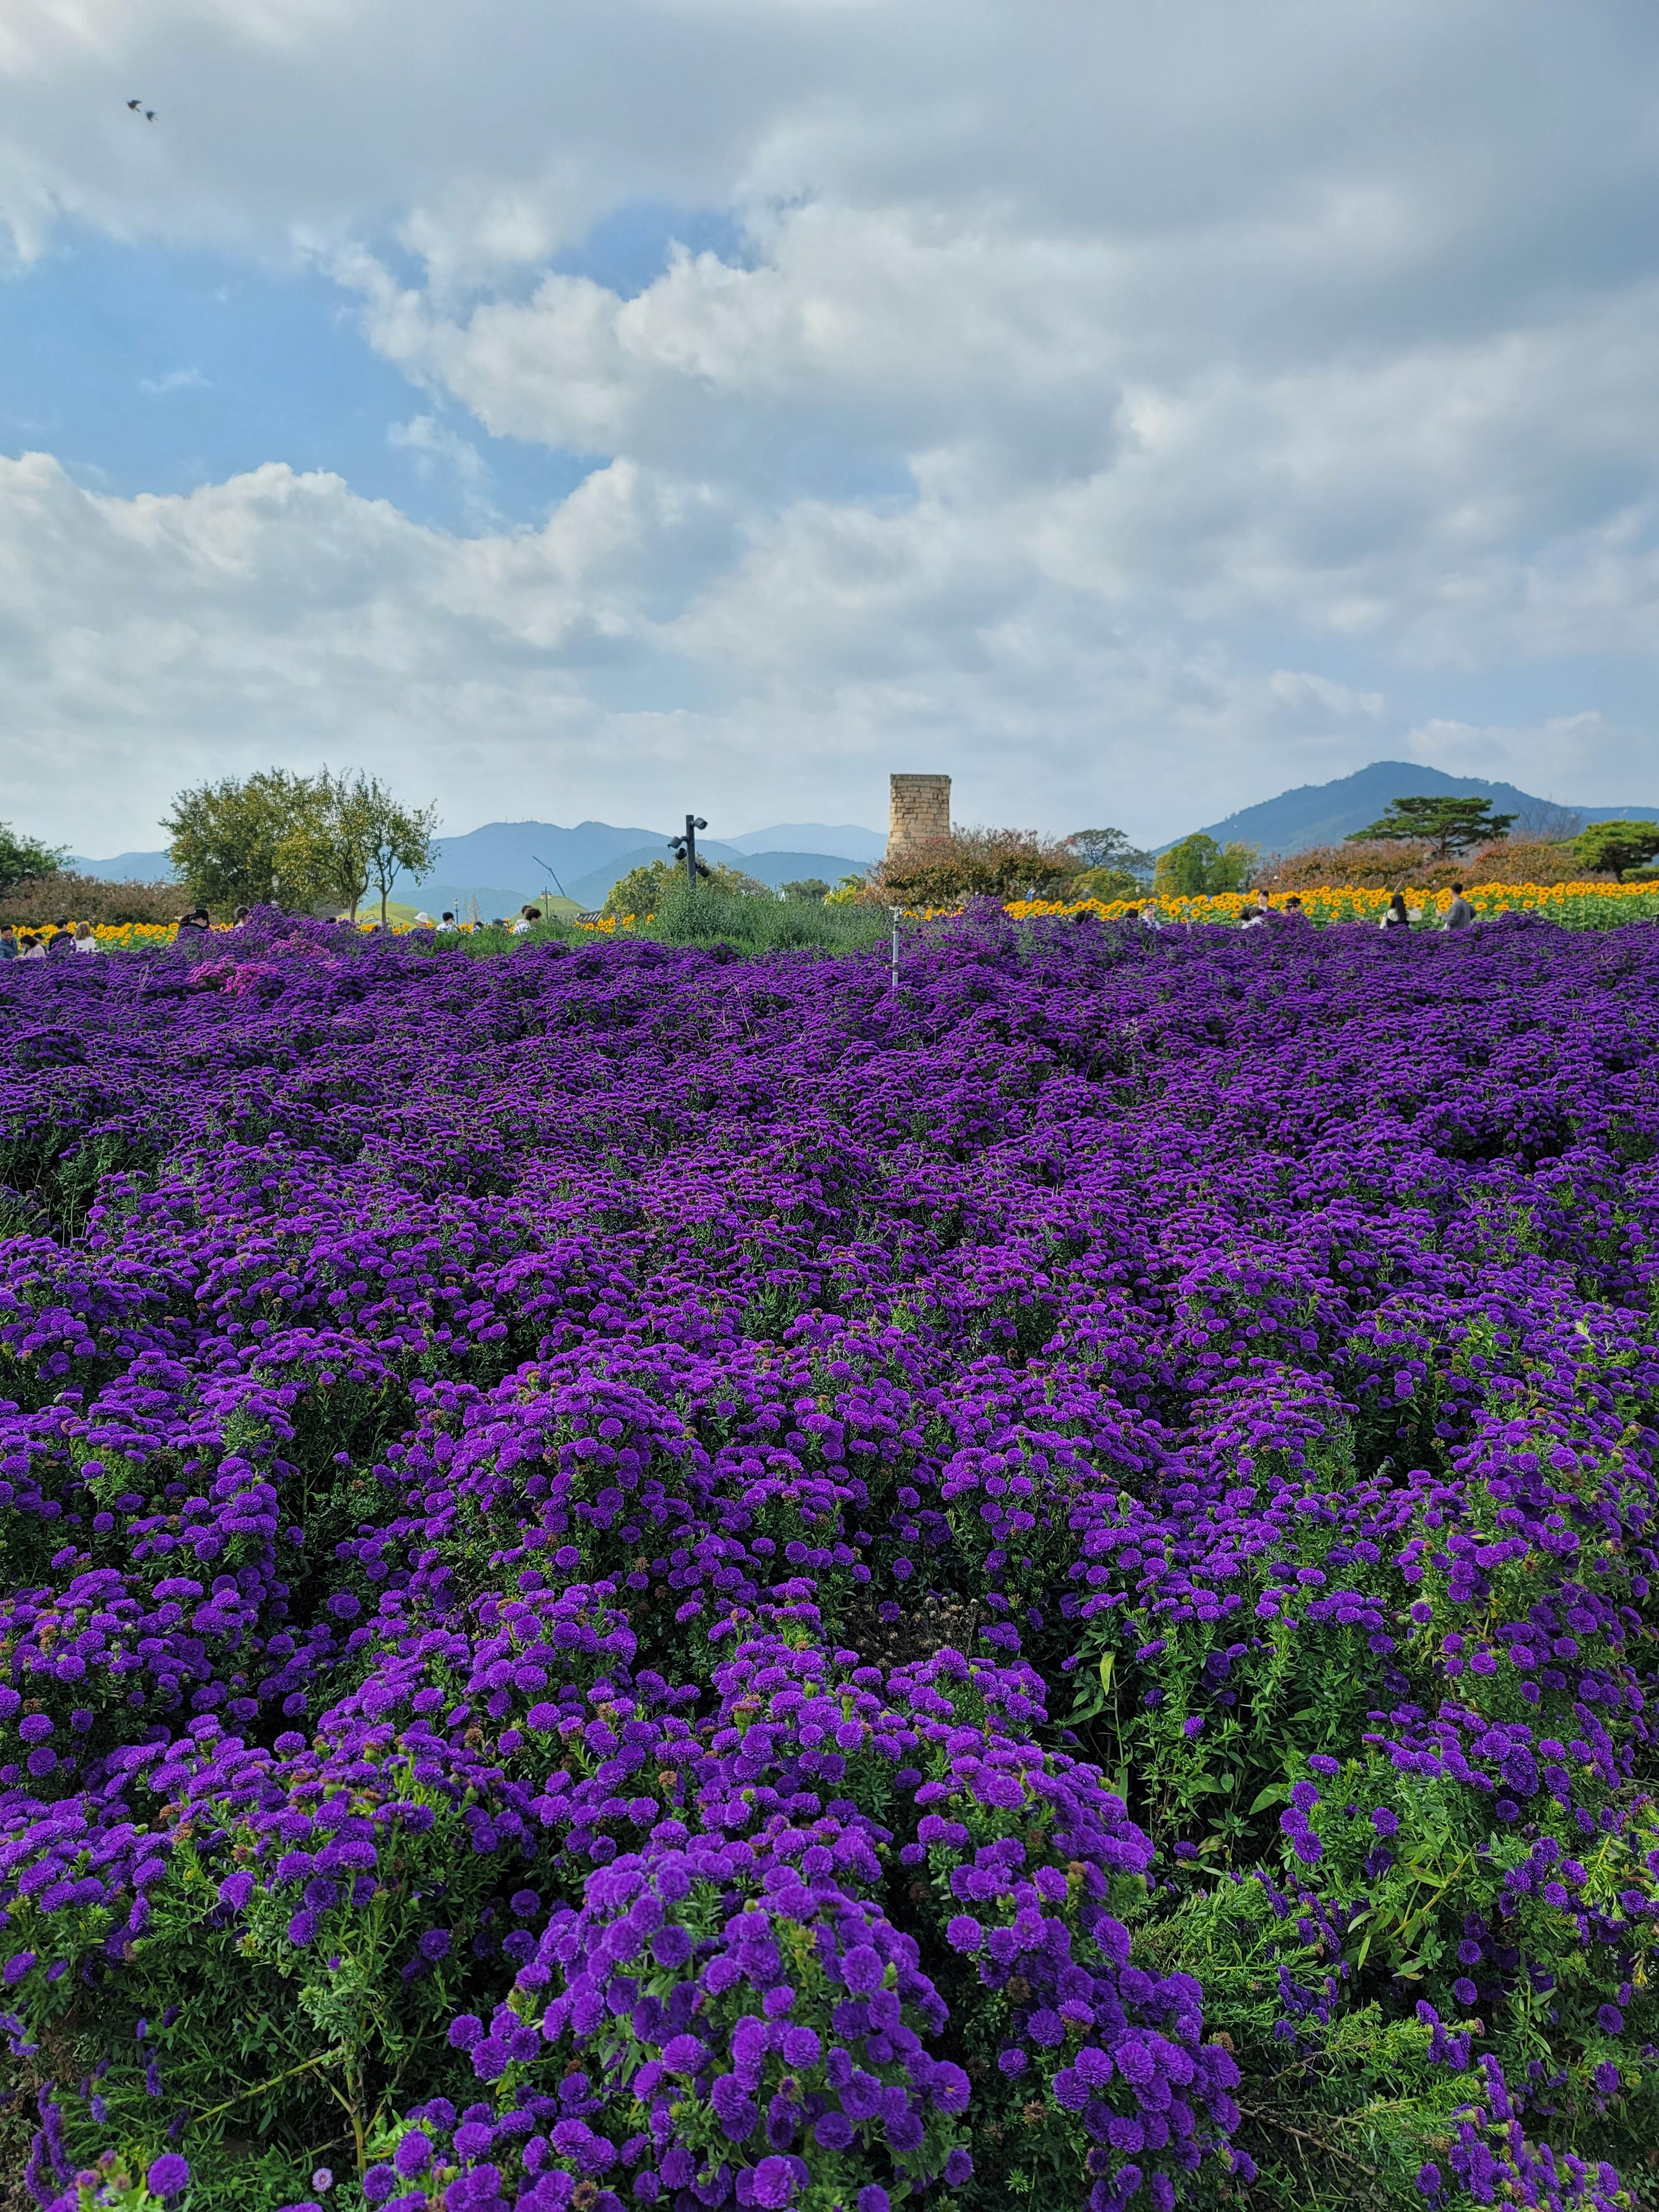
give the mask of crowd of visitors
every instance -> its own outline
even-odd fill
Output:
[[[91,925],[83,920],[71,927],[66,917],[59,917],[49,929],[21,928],[9,923],[0,927],[0,962],[18,959],[44,960],[72,954],[97,955],[102,949]],[[1272,927],[1310,926],[1300,896],[1292,894],[1277,908],[1265,887],[1255,892],[1255,902],[1242,923],[1245,931]],[[1473,927],[1478,916],[1461,883],[1452,884],[1452,899],[1438,926],[1447,932]],[[1166,927],[1165,918],[1156,898],[1126,908],[1124,922],[1154,934]],[[1420,912],[1407,908],[1403,892],[1395,892],[1378,924],[1384,931],[1407,929],[1421,919]],[[208,908],[198,906],[179,916],[175,940],[181,943],[208,936],[211,925]],[[453,910],[445,908],[436,921],[422,909],[415,915],[415,929],[440,937],[458,934],[462,927]],[[524,936],[544,919],[541,908],[526,902],[511,921],[498,916],[488,926]],[[233,927],[248,920],[250,908],[240,905],[234,909]]]

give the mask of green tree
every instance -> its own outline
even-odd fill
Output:
[[[375,834],[369,786],[362,776],[335,775],[325,769],[305,802],[296,808],[292,828],[277,843],[278,867],[291,883],[312,885],[334,905],[348,909],[354,922],[368,884]]]
[[[0,891],[10,889],[13,885],[50,878],[62,871],[66,856],[64,849],[48,848],[0,823]]]
[[[1105,902],[1137,898],[1144,890],[1143,878],[1126,869],[1105,866],[1090,867],[1071,880],[1066,888],[1067,897]]]
[[[1125,833],[1115,827],[1081,830],[1068,836],[1064,843],[1076,854],[1082,867],[1091,873],[1107,869],[1135,879],[1151,872],[1153,865],[1150,854],[1131,845]]]
[[[1194,896],[1245,890],[1257,856],[1256,848],[1241,841],[1231,841],[1222,848],[1206,833],[1196,832],[1176,842],[1158,857],[1153,888],[1157,896]]]
[[[642,916],[654,913],[666,894],[676,872],[665,860],[657,860],[640,865],[617,880],[607,895],[601,910],[608,915]]]
[[[795,899],[820,902],[828,896],[831,886],[822,879],[812,878],[789,882],[781,885],[781,896],[787,899]]]
[[[386,927],[388,896],[399,874],[406,873],[419,883],[436,865],[435,841],[438,818],[435,805],[416,811],[400,805],[377,779],[357,776],[351,802],[367,823],[368,876],[380,895],[381,927]]]
[[[1376,840],[1408,841],[1429,844],[1434,858],[1441,859],[1504,837],[1516,818],[1513,814],[1493,814],[1490,801],[1482,799],[1440,796],[1413,796],[1395,799],[1382,817],[1364,829],[1350,834],[1347,842]]]
[[[293,909],[309,908],[328,895],[322,820],[327,804],[326,780],[272,769],[244,778],[228,777],[179,793],[162,825],[168,833],[170,857],[193,902],[216,908],[269,902]]]
[[[1601,822],[1588,826],[1571,842],[1574,860],[1593,873],[1610,872],[1621,878],[1626,870],[1644,864],[1659,855],[1659,824],[1644,821],[1622,819]]]

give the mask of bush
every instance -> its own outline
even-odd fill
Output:
[[[1050,896],[1070,884],[1081,871],[1078,855],[1064,842],[1030,830],[982,828],[955,830],[947,838],[919,843],[878,863],[866,878],[864,895],[875,902],[922,908],[955,906],[971,897],[988,896],[1001,900],[1034,896]]]
[[[1267,857],[1255,870],[1252,880],[1274,894],[1316,889],[1392,889],[1406,885],[1425,890],[1448,889],[1453,882],[1551,884],[1584,879],[1588,870],[1570,842],[1509,838],[1455,858],[1435,859],[1429,846],[1394,841],[1342,843],[1311,848],[1291,855]]]
[[[60,873],[16,884],[0,893],[0,922],[21,926],[40,926],[63,915],[73,924],[82,920],[96,924],[175,922],[189,901],[182,887],[172,884],[107,881],[70,872]]]

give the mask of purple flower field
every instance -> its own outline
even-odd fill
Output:
[[[554,944],[486,961],[265,917],[212,949],[0,971],[0,2205],[469,2212],[1257,2208],[1642,2205],[1659,2193],[1659,1807],[1651,1723],[1659,1369],[1659,931],[1571,934],[1526,916],[1400,945],[1370,929],[1147,935],[991,911],[920,933],[894,994],[885,959]]]

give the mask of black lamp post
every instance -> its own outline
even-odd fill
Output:
[[[684,818],[684,835],[669,840],[670,849],[684,859],[689,888],[696,889],[698,866],[696,849],[696,833],[709,826],[704,819],[688,813]]]

